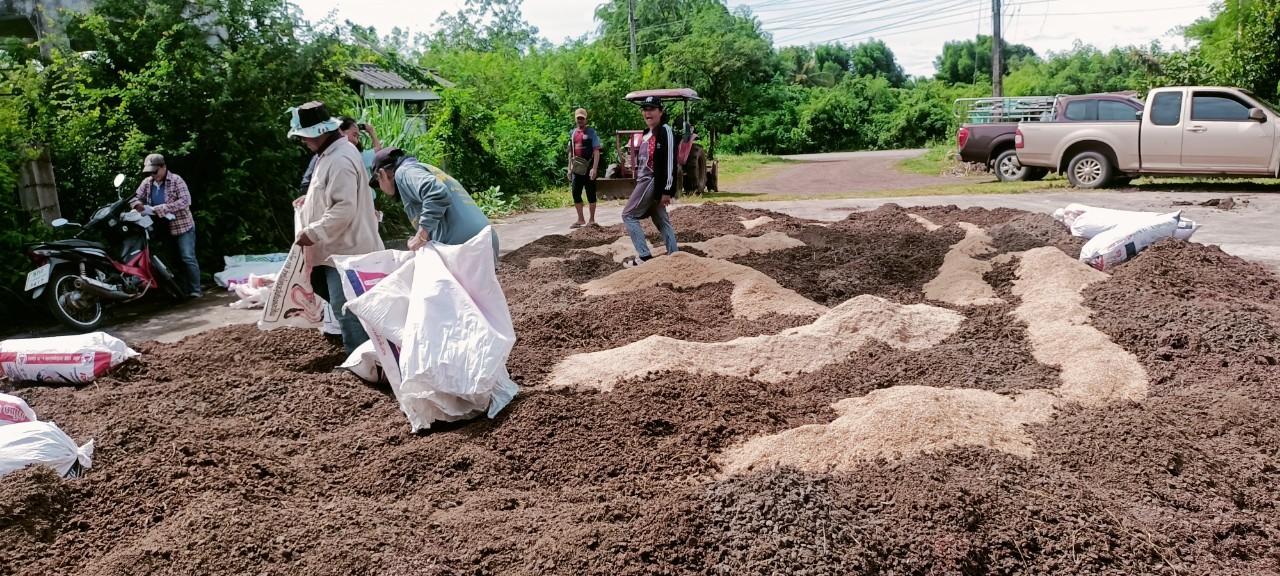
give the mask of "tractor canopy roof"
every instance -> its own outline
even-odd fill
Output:
[[[672,88],[670,89],[664,89],[644,90],[632,92],[627,94],[624,99],[630,101],[638,101],[652,96],[662,100],[683,101],[700,101],[701,99],[693,89],[685,88]]]

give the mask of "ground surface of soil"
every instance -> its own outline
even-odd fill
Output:
[[[1060,370],[1036,361],[1023,324],[1012,316],[1017,258],[996,261],[985,277],[1006,304],[952,308],[966,317],[956,332],[929,349],[910,351],[875,342],[817,370],[781,381],[654,372],[604,391],[546,389],[546,376],[564,357],[626,345],[652,335],[707,342],[776,333],[814,319],[774,316],[748,321],[733,315],[727,282],[588,299],[578,286],[620,269],[610,258],[570,250],[611,243],[622,231],[592,228],[536,242],[505,257],[499,271],[520,337],[508,367],[523,387],[520,396],[495,419],[448,425],[414,436],[389,391],[330,370],[343,359],[340,349],[314,332],[230,326],[172,344],[138,343],[141,359],[84,388],[0,384],[78,440],[97,442],[94,465],[81,480],[65,480],[35,467],[0,479],[0,574],[265,574],[269,575],[636,574],[1280,574],[1280,307],[1280,280],[1264,269],[1207,246],[1169,241],[1158,243],[1083,293],[1094,325],[1141,362],[1151,380],[1147,399],[1095,408],[1063,405],[1050,420],[1028,427],[1036,452],[1025,458],[974,445],[910,457],[869,460],[849,471],[815,472],[782,467],[726,476],[718,458],[749,438],[833,420],[833,402],[903,385],[980,389],[1005,395],[1056,387]],[[942,227],[931,232],[893,205],[827,226],[770,213],[777,221],[748,231],[736,223],[762,214],[722,205],[677,210],[675,221],[685,241],[783,231],[807,246],[734,259],[829,307],[867,293],[901,303],[926,303],[922,292],[967,221],[987,228],[999,253],[1079,244],[1042,217],[1014,211],[929,209],[917,212]]]

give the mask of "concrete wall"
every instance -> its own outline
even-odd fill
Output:
[[[5,23],[1,27],[5,33],[29,37],[24,31],[29,30],[37,39],[54,30],[54,25],[57,16],[62,10],[79,11],[88,11],[93,0],[0,0],[0,22]],[[24,20],[29,26],[23,25]]]

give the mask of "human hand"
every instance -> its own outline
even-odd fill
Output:
[[[134,210],[140,213],[144,213],[145,209],[144,205],[140,203],[136,203],[132,206]]]
[[[566,178],[568,181],[572,181],[572,176],[573,176],[571,167],[570,169],[566,169]]]
[[[314,246],[315,242],[306,234],[306,230],[299,232],[295,240],[295,244],[299,246],[306,247]]]
[[[364,126],[364,131],[372,137],[377,137],[377,132],[373,125],[366,123]]]
[[[593,167],[590,171],[589,174],[589,179],[593,181],[597,179],[597,169]]]
[[[425,230],[419,230],[419,232],[408,240],[408,247],[410,251],[415,251],[425,246],[429,239],[429,236]]]
[[[296,209],[301,209],[305,201],[306,197],[304,196],[300,196],[293,201],[293,207]]]
[[[672,203],[673,197],[664,194],[661,198],[661,204],[664,208],[668,206]]]

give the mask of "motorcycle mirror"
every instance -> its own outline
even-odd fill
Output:
[[[64,218],[58,218],[51,221],[50,225],[56,228],[65,226],[70,222]]]
[[[123,173],[119,173],[115,176],[114,181],[114,187],[119,188],[124,182],[126,177]]]

